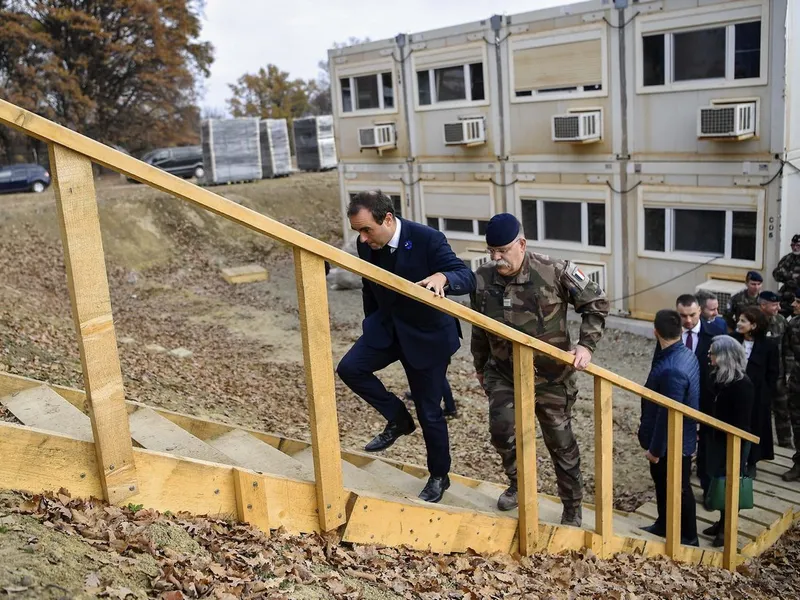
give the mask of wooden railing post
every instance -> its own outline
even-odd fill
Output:
[[[536,549],[538,531],[538,515],[535,410],[535,376],[533,349],[513,342],[513,360],[515,407],[515,423],[519,517],[519,551],[521,555],[531,555]]]
[[[336,402],[326,279],[323,259],[303,249],[294,248],[295,271],[305,366],[305,373],[312,439],[312,445],[320,526],[323,531],[330,531],[346,521],[340,445]]]
[[[676,411],[668,409],[667,456],[667,483],[666,498],[667,502],[666,529],[666,555],[675,560],[679,560],[681,553],[681,503],[682,487],[681,483],[682,469],[682,443],[683,415]]]
[[[138,492],[135,466],[116,338],[113,321],[91,162],[88,158],[58,144],[49,144],[49,153],[64,254],[73,317],[77,334],[87,400],[98,464],[98,469],[105,499],[111,503],[119,503]]]
[[[611,383],[599,377],[594,377],[595,442],[595,508],[596,518],[595,531],[600,540],[600,547],[594,551],[602,558],[610,557],[613,538],[613,423],[612,390]]]
[[[735,570],[737,566],[737,549],[738,541],[737,536],[738,524],[741,458],[741,438],[729,433],[727,437],[726,454],[726,489],[723,560],[723,567],[730,570]]]

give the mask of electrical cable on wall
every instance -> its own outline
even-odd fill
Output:
[[[490,178],[489,181],[496,186],[501,187],[508,187],[515,184],[519,182],[519,179],[514,179],[511,183],[501,184],[497,182],[492,178]]]
[[[604,16],[602,20],[609,26],[615,29],[620,30],[625,28],[629,24],[638,16],[641,14],[638,10],[634,15],[621,25],[614,25]]]
[[[613,192],[617,194],[626,194],[634,190],[638,187],[644,182],[640,181],[635,184],[627,190],[623,191],[618,190],[613,187],[610,182],[606,181],[607,187]]]
[[[721,257],[712,257],[711,259],[701,264],[695,266],[667,280],[639,291],[609,301],[610,304],[634,297],[652,290],[662,287],[711,263],[719,259]]]

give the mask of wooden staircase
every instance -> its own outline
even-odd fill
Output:
[[[726,506],[738,506],[740,443],[759,438],[645,388],[592,362],[584,371],[594,379],[595,469],[595,506],[585,506],[583,528],[561,527],[559,501],[538,493],[536,469],[535,358],[537,354],[572,365],[573,355],[425,289],[299,231],[0,99],[0,122],[48,144],[69,291],[86,393],[0,373],[0,398],[24,425],[0,423],[0,486],[35,491],[67,488],[77,496],[94,496],[115,504],[131,502],[162,510],[183,510],[200,514],[224,514],[267,530],[281,527],[298,532],[339,530],[344,541],[428,549],[437,552],[534,552],[589,548],[603,558],[621,550],[735,568],[743,556],[754,556],[775,541],[795,520],[795,492],[779,484],[777,463],[760,477],[778,496],[761,486],[757,518],[740,520],[738,511],[726,510],[723,552],[680,545],[680,501],[683,419],[689,419],[725,433],[727,441]],[[126,402],[110,298],[91,163],[97,163],[287,245],[293,251],[312,444]],[[340,449],[325,268],[326,261],[509,341],[513,352],[519,510],[500,514],[494,505],[502,487],[452,474],[453,485],[440,504],[423,503],[416,496],[428,474],[423,469]],[[665,540],[649,537],[638,529],[652,517],[619,513],[613,509],[613,390],[616,386],[667,410],[667,507]]]
[[[155,456],[167,455],[192,464],[197,477],[178,493],[164,493],[152,506],[161,510],[186,510],[185,496],[207,496],[201,489],[215,468],[245,472],[252,481],[263,481],[262,515],[247,519],[247,513],[256,511],[253,501],[238,506],[235,514],[268,531],[280,527],[300,533],[319,530],[313,496],[315,480],[312,447],[306,443],[129,402],[127,408],[132,441],[143,453]],[[453,475],[451,485],[440,504],[428,504],[416,498],[428,474],[420,467],[384,460],[359,452],[343,452],[341,462],[344,486],[349,494],[346,524],[342,526],[342,538],[347,541],[393,545],[400,543],[416,549],[430,549],[443,552],[467,550],[512,552],[517,542],[518,510],[500,512],[495,504],[504,486]],[[93,443],[91,421],[85,410],[85,397],[81,391],[51,385],[3,373],[0,377],[0,402],[31,431],[46,432],[66,443]],[[776,475],[791,465],[787,450],[773,462],[763,464],[756,485],[756,508],[741,513],[739,524],[739,550],[743,557],[758,554],[770,545],[800,514],[800,485],[784,482]],[[584,505],[582,528],[560,526],[561,507],[558,499],[539,494],[540,549],[555,552],[593,546],[596,524],[594,506]],[[615,550],[651,554],[663,553],[664,541],[639,529],[655,519],[655,505],[649,502],[632,514],[614,512]],[[711,547],[711,538],[702,535],[700,549],[685,548],[685,560],[712,565],[721,565],[722,552]],[[305,487],[305,493],[285,497],[273,507],[267,486],[279,480]],[[52,482],[41,476],[26,489],[36,492],[62,486],[68,475]],[[717,519],[717,513],[708,513],[698,506],[698,528],[704,528]],[[0,465],[0,482],[17,469],[14,458]],[[226,513],[224,503],[210,501],[203,512],[211,514]],[[218,488],[211,497],[223,495]],[[84,473],[78,477],[85,481],[89,476]],[[232,476],[228,484],[237,487]],[[45,446],[53,446],[54,437]]]

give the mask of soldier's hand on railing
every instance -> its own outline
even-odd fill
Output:
[[[432,291],[436,295],[440,297],[445,297],[444,289],[448,282],[446,276],[441,273],[436,273],[423,280],[416,283]]]
[[[646,453],[647,460],[654,464],[658,463],[660,459],[657,457],[651,454],[649,450]]]
[[[569,352],[576,356],[573,365],[576,370],[583,370],[590,364],[592,357],[592,352],[583,346],[579,345]]]

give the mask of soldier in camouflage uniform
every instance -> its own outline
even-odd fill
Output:
[[[800,429],[800,290],[796,290],[795,299],[792,305],[794,314],[790,320],[788,334],[784,339],[784,355],[786,359],[786,367],[789,373],[788,384],[788,409],[796,446],[793,458],[793,467],[781,476],[784,481],[795,481],[800,480]]]
[[[781,296],[781,308],[782,312],[786,317],[790,317],[793,313],[792,306],[796,291],[800,285],[800,234],[795,234],[791,241],[791,253],[783,256],[776,267],[773,272],[773,277],[776,282],[783,284],[778,291]]]
[[[736,331],[736,324],[741,313],[746,309],[750,307],[758,307],[759,303],[759,296],[763,283],[763,278],[761,274],[755,271],[749,271],[746,276],[746,289],[732,296],[725,312],[724,317],[731,331]]]
[[[472,308],[494,319],[576,355],[573,366],[566,365],[544,355],[536,355],[535,410],[544,440],[554,464],[563,511],[561,524],[580,526],[583,489],[578,445],[571,427],[571,412],[577,393],[574,370],[586,368],[602,334],[609,308],[604,292],[572,263],[527,251],[525,238],[520,224],[512,214],[504,213],[493,217],[486,228],[486,242],[493,261],[480,266],[476,273],[477,287],[471,298]],[[476,373],[489,398],[491,442],[501,457],[510,485],[498,500],[498,509],[509,510],[517,506],[517,480],[512,343],[473,326],[471,346]],[[572,303],[583,318],[578,346],[572,350],[567,324],[568,303]]]
[[[763,291],[759,297],[759,303],[761,310],[767,318],[768,324],[766,335],[769,339],[774,340],[778,347],[779,357],[779,374],[776,386],[777,394],[772,400],[772,408],[779,447],[792,448],[792,432],[789,413],[786,380],[787,371],[785,367],[786,354],[783,350],[785,345],[784,340],[788,334],[788,321],[779,313],[780,307],[780,297],[773,291]]]

